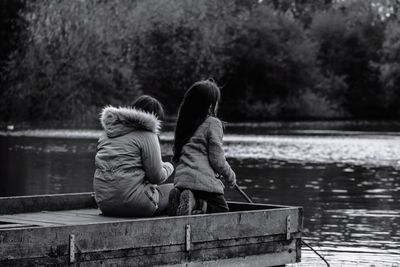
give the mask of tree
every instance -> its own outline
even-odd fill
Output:
[[[395,117],[400,115],[400,109],[399,105],[400,97],[400,25],[399,21],[392,21],[387,24],[385,31],[385,38],[382,49],[382,62],[380,66],[380,77],[384,87],[384,106],[386,110],[388,115]]]
[[[144,92],[154,95],[164,102],[170,113],[176,113],[181,99],[185,91],[191,84],[200,79],[212,78],[220,80],[224,72],[223,66],[226,64],[228,57],[224,52],[225,45],[230,42],[229,34],[230,26],[237,5],[230,1],[212,0],[192,1],[170,0],[166,1],[148,0],[139,3],[138,9],[145,11],[140,15],[138,23],[143,26],[135,41],[137,45],[136,56],[136,70],[143,87]]]
[[[20,15],[21,11],[25,8],[25,0],[4,0],[0,2],[0,40],[2,40],[0,43],[0,70],[4,63],[8,58],[13,51],[18,48],[18,42],[20,38],[21,31],[25,24],[23,19]]]
[[[256,117],[260,119],[281,116],[288,117],[296,113],[283,103],[296,98],[307,89],[313,87],[317,75],[316,60],[314,45],[307,37],[301,25],[291,18],[279,12],[275,12],[271,6],[261,5],[252,9],[239,28],[234,41],[228,49],[228,53],[232,55],[229,74],[226,78],[226,85],[223,91],[223,109],[226,115],[235,118],[247,118]]]
[[[333,0],[272,0],[271,2],[275,10],[278,10],[284,13],[289,13],[295,18],[303,23],[306,28],[310,24],[315,13],[318,11],[330,9],[335,1]],[[270,4],[270,1],[261,1],[265,4]]]
[[[345,82],[346,86],[336,87],[336,90],[326,90],[330,98],[337,100],[344,109],[351,115],[359,118],[364,117],[381,117],[382,108],[382,89],[379,82],[379,72],[376,63],[379,62],[379,51],[382,44],[384,23],[381,19],[379,13],[372,7],[370,3],[362,1],[350,1],[352,2],[327,11],[323,11],[316,14],[310,27],[310,34],[314,40],[318,43],[318,57],[320,65],[326,76],[334,75]]]
[[[126,99],[132,100],[140,91],[133,69],[134,64],[127,55],[129,46],[123,38],[130,33],[130,29],[121,24],[121,18],[127,14],[123,7],[130,7],[127,0],[125,5],[119,6],[112,2],[100,3],[96,0],[71,2],[61,0],[56,2],[52,1],[31,2],[25,13],[25,18],[29,24],[26,30],[27,39],[24,50],[17,53],[10,59],[7,70],[8,79],[5,91],[10,109],[17,111],[12,113],[13,119],[21,118],[30,120],[45,119],[69,119],[90,116],[97,116],[99,108],[106,104],[127,104]]]

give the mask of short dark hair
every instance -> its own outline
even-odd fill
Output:
[[[139,97],[131,104],[132,108],[138,109],[148,113],[152,113],[153,114],[160,120],[164,120],[165,116],[164,108],[163,107],[161,103],[156,99],[148,95],[143,95]]]

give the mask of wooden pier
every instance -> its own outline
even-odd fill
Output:
[[[102,216],[97,208],[92,193],[69,194],[0,198],[0,266],[29,266],[53,264],[69,266],[109,266],[281,266],[288,263],[300,262],[301,257],[301,236],[303,216],[301,207],[229,202],[231,212],[225,213],[170,217],[164,216],[145,218],[122,218]]]

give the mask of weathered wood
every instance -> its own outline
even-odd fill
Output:
[[[3,224],[0,224],[0,230],[9,229],[22,228],[31,227],[35,227],[36,225],[27,224],[15,223],[7,223]]]
[[[16,231],[2,231],[2,240],[0,244],[5,254],[11,257],[23,257],[27,255],[38,256],[48,253],[48,248],[57,242],[61,244],[67,240],[69,235],[74,233],[81,251],[120,249],[151,246],[155,244],[160,245],[185,244],[185,226],[191,224],[192,242],[232,239],[239,237],[251,237],[286,233],[285,221],[288,214],[293,218],[298,218],[296,209],[285,208],[265,211],[248,211],[216,214],[210,215],[209,214],[194,216],[166,217],[134,219],[109,223],[97,223],[80,225],[45,227],[30,229],[20,229]],[[293,222],[292,232],[298,232],[297,221]],[[11,241],[18,239],[16,243]]]
[[[86,192],[84,193],[75,193],[61,194],[43,195],[27,196],[5,197],[0,197],[0,214],[10,214],[43,211],[70,210],[73,209],[83,209],[96,208],[97,206],[94,200],[94,192]],[[277,205],[254,203],[228,202],[231,211],[254,210],[274,209],[279,207],[283,208],[288,207],[283,205]]]
[[[70,234],[75,234],[77,246],[81,252],[103,251],[158,246],[166,246],[175,244],[184,245],[186,237],[185,233],[186,225],[191,225],[191,239],[194,248],[196,242],[204,242],[218,240],[226,240],[245,237],[252,237],[281,234],[284,240],[286,236],[285,220],[287,215],[292,214],[292,218],[297,218],[297,210],[288,208],[264,211],[249,211],[206,215],[156,218],[138,219],[109,223],[96,223],[88,225],[81,225],[46,227],[27,229],[21,229],[13,231],[2,230],[0,244],[2,252],[10,259],[15,259],[29,257],[42,257],[49,254],[50,249],[56,250],[59,256],[68,254],[67,243]],[[292,227],[293,233],[298,231],[297,227]]]
[[[191,247],[191,229],[190,225],[186,225],[185,229],[186,231],[185,247],[185,251],[190,251]]]
[[[93,197],[89,194],[67,194],[62,197],[49,196],[39,197],[41,206],[50,209],[57,207],[49,203],[60,199],[75,206],[79,203],[72,198],[76,197],[82,201],[79,206],[86,209],[66,210],[0,215],[0,221],[19,223],[22,228],[8,229],[0,229],[0,266],[15,265],[25,266],[55,264],[60,265],[68,264],[71,258],[70,236],[74,236],[74,255],[76,263],[82,266],[95,266],[103,264],[121,266],[143,266],[169,264],[179,264],[186,263],[195,264],[186,266],[195,266],[196,262],[210,262],[210,267],[217,260],[225,260],[225,264],[215,266],[229,266],[230,258],[243,259],[253,255],[263,255],[252,259],[261,259],[271,266],[300,261],[301,253],[301,234],[303,219],[302,209],[298,207],[277,206],[260,204],[229,203],[232,213],[206,214],[191,216],[140,218],[120,218],[100,216],[97,209],[88,207],[93,206]],[[287,235],[287,220],[290,216],[290,233]],[[16,200],[21,203],[26,200]]]
[[[80,266],[97,266],[101,265],[128,266],[154,266],[163,265],[166,263],[178,266],[187,266],[195,266],[203,264],[210,266],[218,262],[217,266],[229,266],[225,264],[234,262],[226,259],[234,258],[244,262],[250,261],[249,255],[263,255],[257,259],[263,259],[263,265],[256,264],[244,266],[273,266],[288,263],[292,263],[296,262],[295,251],[296,240],[280,242],[280,240],[264,242],[265,240],[260,239],[256,240],[250,238],[241,240],[242,242],[231,244],[235,241],[230,241],[230,245],[225,245],[220,241],[201,243],[199,247],[194,248],[189,252],[185,252],[182,246],[176,245],[129,249],[112,251],[85,252],[85,253],[80,252],[76,254],[76,263]],[[14,265],[17,261],[19,266],[51,265],[52,264],[64,264],[68,263],[68,256],[60,256],[52,255],[52,257],[43,257],[15,260],[0,261],[1,266]],[[220,260],[227,260],[218,265]],[[274,239],[281,239],[276,237]]]
[[[71,234],[69,237],[69,263],[75,263],[76,259],[75,254],[76,249],[75,240],[75,235]]]
[[[295,259],[293,256],[294,252],[289,252],[293,244],[288,244],[282,245],[280,242],[272,243],[249,244],[241,245],[233,247],[216,247],[205,250],[195,250],[186,253],[181,251],[170,253],[154,254],[150,257],[146,255],[134,257],[119,257],[111,258],[106,260],[90,261],[81,262],[80,266],[97,266],[101,264],[120,266],[165,266],[162,262],[168,262],[174,266],[231,266],[239,262],[247,266],[274,266],[289,263],[294,263]],[[255,252],[253,257],[246,256],[250,251]]]
[[[92,192],[87,193],[74,193],[68,194],[46,195],[29,196],[7,197],[0,197],[0,214],[12,214],[19,213],[34,212],[46,210],[50,211],[55,210],[63,210],[76,209],[93,208],[97,207]]]
[[[262,210],[271,209],[282,208],[286,208],[289,206],[271,204],[253,203],[235,202],[229,201],[228,204],[230,211],[234,212],[235,211],[254,210]],[[293,207],[295,206],[291,206],[289,207]],[[295,208],[299,208],[301,207],[297,207]]]
[[[26,229],[28,226],[29,228],[32,224],[35,227],[41,226],[40,227],[50,226],[65,225],[63,224],[59,224],[52,222],[41,222],[33,221],[29,219],[24,219],[17,217],[9,217],[9,215],[5,216],[0,215],[0,220],[2,223],[19,224],[24,224]]]
[[[290,232],[291,234],[291,221],[290,216],[287,216],[286,219],[286,238],[288,241],[291,237]]]
[[[0,222],[12,222],[16,223],[21,222],[34,224],[39,225],[47,226],[68,225],[87,224],[91,223],[110,222],[126,220],[132,220],[132,218],[128,218],[108,217],[100,215],[100,211],[96,209],[89,210],[85,208],[86,214],[79,210],[61,211],[53,212],[49,211],[47,212],[27,213],[23,213],[7,215],[0,215]]]

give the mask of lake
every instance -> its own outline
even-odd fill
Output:
[[[333,266],[400,266],[400,132],[388,132],[324,130],[251,131],[245,134],[232,130],[224,138],[227,156],[237,175],[239,186],[255,201],[304,207],[304,240],[320,253]],[[0,132],[0,196],[44,194],[92,191],[92,178],[94,170],[94,157],[96,150],[96,139],[99,135],[99,131],[62,130],[34,131],[27,130],[19,132]],[[324,262],[307,248],[302,248],[302,263],[291,266],[325,266]],[[164,159],[169,159],[171,155],[172,133],[168,132],[161,136]],[[227,199],[238,201],[246,201],[237,191],[226,189]]]

